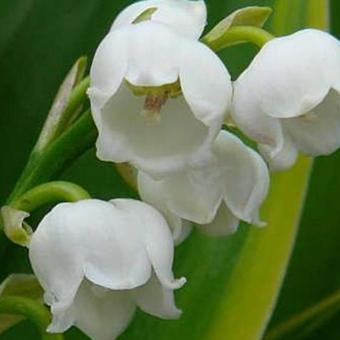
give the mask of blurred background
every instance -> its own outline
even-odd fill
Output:
[[[40,130],[58,87],[69,69],[79,56],[86,55],[91,59],[98,44],[108,30],[116,14],[132,1],[115,0],[0,0],[0,203],[3,204],[19,176]],[[296,245],[279,300],[271,322],[271,327],[314,304],[340,288],[340,152],[331,156],[316,159]],[[176,256],[176,276],[188,276],[189,284],[177,294],[178,305],[185,311],[180,321],[162,321],[141,313],[137,317],[127,331],[120,339],[128,340],[191,339],[206,339],[205,335],[218,311],[221,295],[227,287],[228,274],[237,260],[237,253],[248,232],[248,226],[243,226],[233,237],[215,240],[194,233],[186,243],[179,247]],[[68,170],[62,174],[62,178],[72,180],[88,189],[90,193],[99,198],[128,197],[137,195],[125,185],[112,166],[96,161],[93,150],[82,157]],[[309,25],[301,18],[306,6],[314,0],[207,0],[209,17],[207,30],[235,9],[251,5],[282,7],[294,4],[294,10],[288,11],[278,24],[270,20],[267,26],[277,33],[286,34]],[[220,54],[235,80],[258,50],[249,44],[226,49]],[[12,246],[3,255],[0,266],[0,279],[5,278],[10,272],[26,272],[30,270],[27,261],[26,251]],[[311,340],[340,340],[340,312],[333,315],[304,337]],[[0,340],[37,339],[38,334],[29,322],[22,323],[0,335]],[[331,5],[331,32],[340,37],[340,1],[332,0]],[[66,339],[87,339],[81,333],[73,329],[67,333]],[[225,339],[230,340],[249,340],[245,339]]]

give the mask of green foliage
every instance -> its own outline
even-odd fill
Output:
[[[41,301],[43,296],[43,291],[38,282],[34,276],[30,274],[13,274],[8,277],[0,286],[0,298],[7,296],[19,295],[28,298]],[[2,333],[7,329],[24,319],[23,315],[0,314],[0,333]]]
[[[271,202],[267,203],[266,214],[272,228],[263,241],[260,236],[267,230],[254,230],[245,225],[231,238],[211,239],[194,232],[187,242],[179,247],[176,256],[176,276],[187,276],[189,282],[177,295],[179,306],[185,311],[180,321],[161,321],[140,312],[122,338],[127,340],[138,339],[149,340],[182,339],[243,340],[258,339],[268,318],[280,284],[277,271],[284,271],[290,248],[295,232],[293,221],[297,218],[304,183],[308,170],[308,162],[299,165],[289,176],[291,181],[275,179],[274,196]],[[82,55],[88,55],[91,60],[96,46],[107,31],[115,14],[132,1],[118,0],[47,1],[43,0],[1,0],[0,5],[0,96],[1,103],[0,126],[1,179],[0,202],[4,202],[22,171],[29,153],[35,142],[59,85],[77,58]],[[340,154],[317,160],[314,170],[297,244],[277,310],[272,321],[272,327],[296,313],[319,301],[340,287],[339,256],[340,239],[338,229],[340,222],[337,199],[340,193],[340,179],[337,168],[340,164]],[[105,199],[115,197],[130,197],[135,194],[125,185],[111,164],[105,164],[95,159],[94,152],[90,151],[60,177],[77,182],[86,188],[93,196]],[[275,0],[209,0],[209,28],[233,11],[244,6],[272,6]],[[306,6],[316,0],[277,0],[290,8],[290,15],[273,22],[275,31],[287,32],[305,25]],[[235,78],[250,61],[257,49],[250,46],[240,46],[226,50],[220,54]],[[25,252],[11,245],[1,260],[0,275],[3,279],[12,271],[29,271]],[[239,326],[258,311],[259,315],[252,322],[252,334],[243,338],[241,333],[234,338],[230,335],[231,329],[222,327],[224,317],[233,311]],[[36,339],[36,335],[28,322],[0,335],[0,340],[21,339]],[[338,328],[336,322],[326,330],[315,331],[315,339],[336,339],[332,332]],[[65,339],[86,339],[78,331],[70,330]],[[243,310],[229,304],[234,297],[242,298],[242,291],[245,298],[240,303]],[[286,198],[287,209],[283,210],[280,200],[283,194]],[[340,5],[334,1],[334,8],[340,12]],[[279,267],[271,268],[273,258]],[[272,281],[258,281],[262,277]],[[248,290],[253,284],[256,291]],[[284,235],[284,244],[280,235]]]
[[[204,36],[200,39],[215,51],[219,51],[227,47],[239,44],[244,42],[244,35],[241,40],[235,39],[228,39],[228,35],[236,28],[250,29],[250,30],[253,35],[256,28],[262,28],[272,13],[272,9],[269,7],[249,6],[233,12],[223,19],[211,30]],[[265,39],[259,39],[258,47],[262,47],[265,42],[266,42],[273,37],[265,31],[259,30],[265,37]]]

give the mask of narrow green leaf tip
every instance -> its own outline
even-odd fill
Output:
[[[87,57],[83,56],[76,61],[66,76],[59,89],[51,107],[35,148],[35,151],[39,152],[41,151],[63,132],[65,127],[72,117],[70,113],[67,109],[70,101],[73,89],[79,84],[84,77],[87,66]]]

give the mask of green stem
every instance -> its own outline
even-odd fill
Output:
[[[38,208],[47,204],[61,201],[74,202],[85,199],[91,198],[88,192],[81,187],[73,183],[68,182],[64,181],[54,181],[39,185],[28,191],[11,204],[11,207],[27,212],[31,212]]]
[[[227,30],[223,35],[217,39],[210,39],[209,34],[202,38],[202,42],[209,46],[213,51],[217,52],[227,47],[242,43],[246,43],[249,42],[254,44],[260,48],[275,37],[264,29],[252,26],[233,26]]]
[[[46,333],[46,329],[50,323],[50,315],[48,309],[38,302],[31,299],[24,297],[12,296],[0,297],[0,313],[5,314],[12,314],[17,315],[24,316],[34,323],[38,328],[41,334],[41,338],[44,340],[63,340],[64,338],[62,334],[52,334]]]
[[[331,311],[330,315],[333,315],[340,307],[340,291],[337,292],[326,298],[317,304],[313,306],[308,308],[302,312],[283,322],[268,332],[264,339],[267,340],[274,340],[286,338],[286,336],[295,330],[310,322],[315,319],[319,319],[322,316],[329,311]]]
[[[39,154],[32,153],[31,157],[14,189],[7,202],[7,205],[11,205],[16,199],[35,186],[48,181],[59,174],[66,166],[94,145],[97,134],[90,112],[88,111],[81,116],[76,123],[72,126],[54,142],[47,147],[41,155]]]

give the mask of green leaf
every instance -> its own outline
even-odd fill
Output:
[[[336,269],[340,264],[339,252],[340,244],[339,231],[340,219],[337,201],[340,193],[340,181],[338,170],[340,163],[340,154],[338,152],[328,157],[316,158],[311,179],[310,187],[302,220],[296,246],[279,301],[269,329],[273,333],[277,328],[295,318],[299,318],[313,306],[318,306],[332,294],[339,289],[340,281],[340,275]],[[329,311],[325,310],[323,315],[319,315],[317,322],[311,322],[310,327],[306,330],[294,330],[298,333],[302,331],[306,339],[311,340],[325,339],[330,340],[337,339],[340,329],[338,321],[339,313],[335,314],[333,322],[329,322]],[[312,0],[309,12],[315,26],[321,29],[327,29],[328,25],[322,22],[322,18],[329,18],[329,1],[319,2]],[[337,17],[340,9],[338,1],[332,1],[333,17]],[[338,20],[333,20],[333,33],[340,37],[340,28]],[[293,20],[287,32],[291,31],[296,25]],[[283,6],[282,1],[277,4]],[[286,17],[290,16],[287,12]],[[300,14],[304,15],[301,10]]]
[[[41,300],[43,296],[43,291],[35,276],[30,274],[12,274],[4,280],[0,286],[0,296],[10,296],[16,295],[30,298],[32,299]]]
[[[217,32],[219,27],[226,29],[235,26],[248,26],[263,27],[266,22],[271,14],[273,10],[269,7],[249,6],[250,7],[245,7],[238,10],[232,13],[226,18],[220,22],[217,26],[215,26]]]
[[[67,125],[72,119],[72,115],[77,108],[72,107],[71,110],[67,110],[71,97],[72,91],[79,82],[83,79],[87,64],[87,57],[80,57],[75,63],[69,72],[66,76],[59,89],[53,102],[48,114],[37,143],[35,147],[35,152],[40,152],[57,137],[62,133]]]
[[[235,260],[236,264],[233,272],[227,283],[227,289],[222,299],[219,315],[211,331],[209,339],[217,339],[219,334],[224,334],[225,338],[246,339],[261,339],[272,312],[280,289],[282,280],[294,243],[311,167],[311,161],[307,159],[301,159],[294,169],[286,173],[273,176],[270,195],[265,207],[264,220],[268,222],[267,227],[262,230],[252,229],[249,233],[242,249]]]
[[[338,253],[340,246],[339,231],[340,220],[336,201],[339,194],[340,185],[337,170],[340,164],[339,152],[331,157],[316,162],[316,170],[313,177],[312,188],[311,192],[314,194],[311,198],[308,213],[308,218],[302,226],[302,236],[303,244],[298,248],[298,252],[307,251],[313,247],[318,250],[319,255],[314,265],[310,264],[313,269],[308,271],[304,278],[300,278],[302,283],[306,283],[310,276],[314,277],[318,275],[323,277],[323,285],[318,281],[311,287],[306,291],[300,292],[300,288],[296,286],[296,281],[292,275],[289,275],[286,286],[285,293],[282,300],[291,294],[291,289],[295,289],[298,294],[304,293],[304,304],[311,295],[310,300],[317,304],[325,298],[333,290],[339,288],[340,284],[339,272],[332,268],[337,268],[340,264]],[[308,333],[308,339],[313,340],[323,339],[332,340],[337,340],[340,329],[339,318],[340,314],[338,310],[328,321],[325,319],[318,329],[314,330],[313,334]],[[331,13],[332,33],[339,38],[340,36],[340,22],[338,19],[340,11],[340,2],[336,0],[331,0],[330,5]],[[294,268],[291,272],[292,274],[301,267],[301,255],[297,257],[293,264]],[[322,203],[318,208],[316,213],[313,209],[316,207],[316,200],[312,200],[317,196]],[[324,225],[326,229],[318,228],[318,221],[320,221],[320,225]],[[298,305],[298,308],[304,308],[305,306]],[[316,242],[317,239],[322,240],[322,242]]]
[[[63,340],[64,338],[62,334],[52,334],[47,332],[46,330],[51,321],[50,314],[48,310],[41,302],[34,300],[30,298],[19,296],[0,296],[0,314],[8,314],[22,316],[27,317],[36,327],[40,331],[40,335],[42,340]]]
[[[20,322],[26,319],[24,318],[26,317],[20,316],[7,314],[4,314],[0,315],[0,334],[1,334],[12,327],[16,325]]]
[[[287,338],[289,336],[300,337],[304,337],[310,334],[322,324],[326,322],[330,318],[340,309],[340,291],[338,291],[318,303],[318,304],[311,306],[302,312],[279,324],[273,329],[267,333],[264,340],[278,340]]]
[[[41,287],[35,277],[36,276],[25,274],[12,274],[5,280],[4,280],[0,286],[0,297],[7,296],[12,296],[16,295],[29,298],[36,300],[41,301],[43,296],[43,291]],[[23,316],[13,315],[0,314],[0,334],[2,333],[19,322],[25,319]]]
[[[221,45],[220,41],[225,40],[225,36],[232,27],[242,26],[246,26],[258,28],[262,27],[268,19],[272,12],[272,9],[269,7],[263,7],[254,6],[250,7],[246,7],[235,11],[229,15],[221,21],[210,31],[202,38],[202,41],[206,43],[210,46]],[[224,47],[235,45],[245,41],[241,40],[239,41],[234,41],[228,44],[224,43],[223,46]]]
[[[292,33],[293,32],[304,27],[313,27],[326,30],[329,30],[330,23],[329,2],[328,0],[308,0],[308,3],[304,0],[296,0],[292,1],[282,0],[276,0],[274,11],[281,14],[276,16],[272,24],[273,30],[280,35]]]

